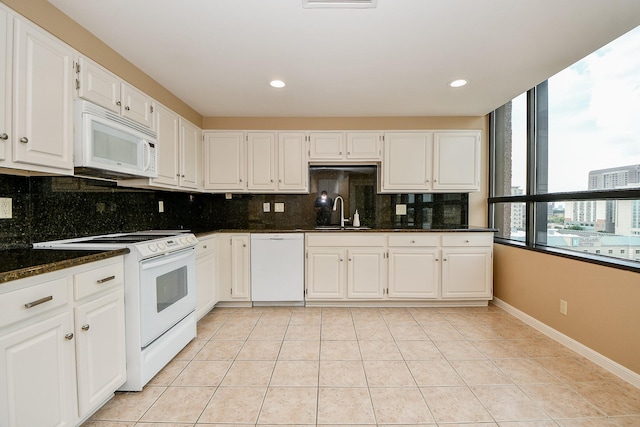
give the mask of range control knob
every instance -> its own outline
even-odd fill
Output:
[[[191,236],[189,236],[188,235],[187,240],[189,243],[193,243],[195,240],[195,238]]]
[[[158,243],[157,244],[158,249],[163,250],[167,247],[166,246],[164,243],[160,242]]]
[[[188,240],[187,238],[183,237],[179,239],[181,240],[180,241],[183,245],[187,244]]]
[[[158,249],[156,244],[150,244],[149,243],[148,248],[151,252],[156,252]]]

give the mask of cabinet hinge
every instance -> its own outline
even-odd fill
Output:
[[[153,113],[154,111],[154,109],[152,105],[150,107],[150,113]]]
[[[75,71],[78,75],[80,72],[80,70],[81,68],[78,62],[75,62],[74,65]]]
[[[309,289],[305,288],[305,296],[308,295],[308,290]]]
[[[80,88],[80,83],[79,79],[77,79],[75,80],[76,86],[76,90],[79,90]]]

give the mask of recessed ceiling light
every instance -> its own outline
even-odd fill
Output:
[[[458,79],[449,83],[450,87],[456,88],[459,87],[465,86],[468,82],[467,80],[463,79]]]
[[[285,87],[285,82],[281,80],[272,80],[271,82],[270,80],[270,85],[275,88],[281,88]]]

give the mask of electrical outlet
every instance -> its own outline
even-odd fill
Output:
[[[407,213],[406,204],[397,204],[396,207],[396,215],[406,215]]]
[[[275,203],[274,204],[274,212],[284,212],[285,208],[285,204],[282,202],[277,202]]]
[[[264,213],[269,212],[270,212],[271,209],[270,204],[269,202],[265,202],[264,204],[263,202],[263,211]]]
[[[159,213],[163,213],[164,211],[164,203],[161,199],[159,202],[158,200],[158,211]]]
[[[560,300],[560,313],[566,316],[567,314],[568,309],[568,305],[567,301],[563,300]]]
[[[8,219],[12,218],[12,199],[10,198],[0,198],[0,218],[3,219]]]

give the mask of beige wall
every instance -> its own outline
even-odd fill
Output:
[[[0,0],[3,3],[65,42],[84,55],[92,59],[142,91],[198,126],[202,126],[202,116],[162,86],[93,35],[52,5],[46,0]]]
[[[640,278],[638,273],[593,264],[504,245],[495,245],[494,260],[494,295],[503,301],[640,375]],[[568,302],[568,313],[565,317],[559,312],[560,298]]]

